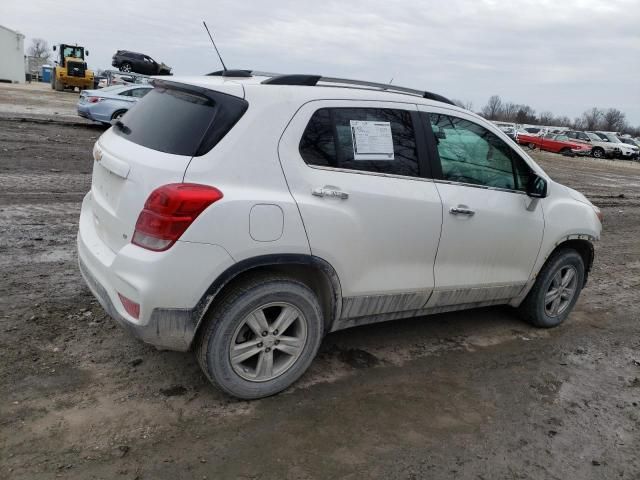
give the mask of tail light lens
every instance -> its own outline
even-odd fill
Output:
[[[103,98],[102,97],[90,96],[91,97],[87,97],[87,102],[90,103],[97,103],[103,100]]]
[[[213,187],[204,185],[185,183],[163,185],[152,192],[145,203],[144,207],[137,220],[132,243],[146,249],[156,251],[163,251],[168,249],[177,241],[196,218],[211,204],[223,198],[222,192]]]
[[[139,320],[140,309],[140,305],[130,299],[119,293],[118,294],[121,302],[126,312],[134,318]]]
[[[601,224],[604,222],[604,215],[599,208],[594,205],[593,208],[594,211],[597,217]]]

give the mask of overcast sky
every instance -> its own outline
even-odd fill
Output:
[[[77,42],[90,50],[89,65],[93,68],[108,68],[115,50],[124,49],[143,52],[174,67],[174,74],[200,74],[221,68],[200,21],[207,20],[228,68],[245,68],[292,73],[313,73],[386,82],[433,91],[454,98],[472,102],[477,112],[492,94],[499,94],[504,100],[530,104],[538,113],[547,110],[573,118],[592,106],[624,110],[630,123],[640,127],[640,0],[341,0],[271,0],[267,1],[187,0],[174,1],[154,0],[107,1],[65,0],[0,0],[0,23],[26,35],[25,49],[34,37],[42,37],[51,44]]]

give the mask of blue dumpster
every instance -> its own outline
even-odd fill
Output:
[[[41,68],[41,81],[46,83],[50,83],[51,81],[52,67],[48,65],[43,65]]]

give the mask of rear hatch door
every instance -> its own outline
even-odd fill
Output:
[[[161,82],[123,116],[120,121],[101,136],[94,146],[94,163],[91,193],[94,222],[97,233],[103,241],[115,253],[131,241],[137,219],[150,193],[155,189],[165,184],[182,182],[187,166],[194,156],[202,155],[212,148],[233,125],[246,109],[242,86],[237,84],[233,87],[226,85],[225,91],[233,90],[233,95],[198,87],[193,87],[172,82]]]

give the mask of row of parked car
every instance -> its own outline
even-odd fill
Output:
[[[640,158],[640,139],[622,136],[616,132],[594,131],[578,131],[572,130],[552,131],[537,127],[528,127],[517,130],[513,127],[497,125],[515,141],[532,149],[538,149],[567,155],[590,156],[597,158],[618,158],[628,160],[636,160]]]

